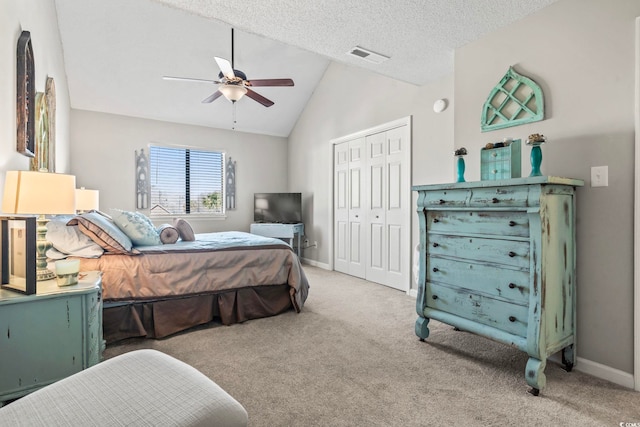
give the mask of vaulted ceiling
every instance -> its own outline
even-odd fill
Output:
[[[239,2],[212,0],[56,0],[57,11],[72,108],[173,122],[280,136],[288,136],[330,62],[334,60],[417,85],[427,84],[453,72],[453,53],[455,49],[551,4],[557,0],[370,0],[366,1],[324,0],[251,0]],[[164,75],[217,81],[219,69],[213,57],[232,58],[231,28],[234,28],[234,68],[243,71],[249,79],[292,78],[296,85],[292,87],[255,87],[255,91],[273,101],[274,105],[267,108],[247,97],[233,104],[221,97],[211,103],[200,102],[217,90],[218,85],[207,82],[163,80]],[[389,58],[380,65],[348,54],[356,46]]]

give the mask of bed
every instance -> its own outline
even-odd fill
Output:
[[[280,240],[235,231],[197,234],[190,241],[180,240],[172,244],[138,245],[133,244],[124,251],[107,250],[99,256],[69,256],[81,260],[81,271],[97,270],[102,272],[104,338],[108,344],[131,337],[163,338],[181,331],[216,320],[226,325],[279,314],[291,310],[300,312],[308,296],[309,284],[298,258],[290,246]],[[62,231],[69,233],[69,225],[78,225],[76,233],[88,235],[92,233],[75,218]],[[94,243],[104,236],[91,236]],[[47,237],[54,224],[49,223]],[[116,231],[110,230],[112,236]]]

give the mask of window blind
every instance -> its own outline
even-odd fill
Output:
[[[151,194],[151,216],[157,215],[194,214],[224,214],[224,153],[222,152],[153,145],[150,145],[149,157]]]

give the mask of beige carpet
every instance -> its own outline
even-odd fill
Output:
[[[230,326],[208,325],[162,340],[130,340],[111,345],[105,351],[106,358],[139,348],[152,348],[162,351],[196,367],[235,397],[249,412],[250,426],[618,426],[622,423],[640,423],[640,394],[576,371],[568,373],[552,362],[547,365],[547,386],[538,398],[529,394],[524,374],[527,357],[523,352],[465,332],[454,331],[450,326],[432,321],[431,336],[423,343],[414,334],[415,300],[401,292],[342,274],[305,266],[311,285],[309,298],[301,314],[289,313]]]

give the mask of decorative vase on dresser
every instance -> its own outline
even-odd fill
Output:
[[[503,180],[416,186],[412,189],[418,192],[417,209],[420,227],[420,251],[416,333],[422,341],[429,336],[428,325],[430,318],[515,347],[530,355],[525,370],[525,378],[535,396],[546,386],[545,370],[547,357],[562,350],[562,361],[569,372],[575,363],[576,288],[575,265],[575,188],[584,184],[581,180],[556,177],[538,176]]]
[[[28,296],[7,290],[0,290],[0,363],[0,407],[5,402],[25,395],[45,386],[96,364],[100,361],[105,346],[102,337],[102,318],[101,273],[95,272],[81,272],[78,284],[59,288],[55,280],[37,282],[37,294]]]

